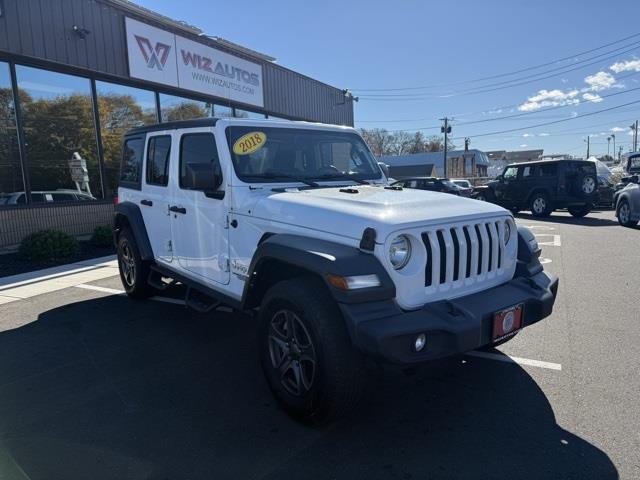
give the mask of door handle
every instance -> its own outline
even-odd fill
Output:
[[[179,207],[175,205],[173,205],[169,207],[169,211],[176,213],[185,214],[186,214],[186,208],[182,207]]]
[[[153,202],[150,200],[144,199],[140,201],[141,204],[145,206],[153,206]]]

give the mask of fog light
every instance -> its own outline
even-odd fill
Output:
[[[420,352],[425,347],[426,343],[426,335],[423,333],[416,337],[414,344],[414,349],[416,352]]]

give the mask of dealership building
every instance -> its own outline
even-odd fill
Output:
[[[347,91],[333,87],[278,65],[272,57],[205,33],[196,27],[166,17],[125,0],[0,0],[0,249],[15,245],[28,234],[46,228],[58,228],[75,235],[90,234],[96,226],[110,224],[118,178],[122,135],[132,127],[159,122],[208,116],[287,119],[346,125],[353,125],[353,98]]]

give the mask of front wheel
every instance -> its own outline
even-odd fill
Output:
[[[364,377],[364,361],[362,355],[352,345],[339,309],[320,280],[309,276],[280,282],[271,288],[264,297],[260,310],[260,331],[259,335],[261,363],[268,385],[285,411],[295,418],[307,423],[320,424],[329,422],[345,414],[357,403],[361,394]]]
[[[530,209],[533,215],[537,217],[548,217],[551,213],[553,209],[552,209],[548,195],[546,193],[540,192],[533,195],[530,200]]]
[[[586,205],[578,206],[572,206],[568,207],[568,211],[572,216],[577,218],[581,218],[585,216],[589,213],[590,213],[592,209],[592,205],[588,204],[584,204]]]
[[[631,209],[628,202],[626,200],[622,200],[618,207],[617,215],[619,224],[625,227],[632,227],[636,226],[638,222],[631,219]]]

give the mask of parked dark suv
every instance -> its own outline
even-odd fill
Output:
[[[440,192],[463,196],[469,196],[470,190],[468,194],[462,192],[463,189],[448,179],[444,178],[428,177],[413,177],[395,181],[391,186],[398,186],[406,188],[410,188]]]
[[[522,163],[509,165],[497,179],[474,189],[474,198],[498,204],[515,212],[522,210],[530,210],[534,216],[543,217],[550,215],[555,209],[566,208],[575,217],[582,217],[588,214],[599,199],[597,172],[595,162],[580,160],[558,160],[556,161],[542,161]]]

